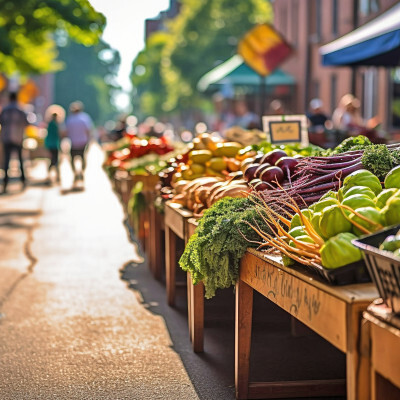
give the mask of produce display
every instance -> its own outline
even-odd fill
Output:
[[[258,178],[263,172],[262,179],[273,181],[277,173],[290,177],[290,172],[298,161],[289,155],[310,154],[311,151],[322,150],[313,145],[305,149],[295,145],[278,147],[265,142],[245,147],[240,142],[227,142],[205,133],[195,137],[189,151],[179,159],[171,160],[170,166],[159,173],[162,185],[161,194],[165,200],[171,200],[194,212],[195,216],[199,217],[208,208],[223,197],[245,197],[254,188],[261,190],[269,187]],[[274,164],[279,160],[279,166],[268,165],[272,167],[266,171],[267,161],[262,165],[264,170],[255,172],[255,166],[260,166],[259,162],[272,159]],[[241,140],[241,136],[236,135],[237,140]],[[249,179],[250,170],[253,176]]]
[[[346,266],[362,259],[361,251],[352,244],[352,240],[363,235],[379,231],[388,226],[400,223],[400,145],[374,145],[366,138],[360,136],[347,139],[332,151],[314,151],[314,155],[303,157],[294,154],[284,148],[269,149],[266,153],[260,151],[260,147],[252,146],[239,150],[235,157],[240,163],[235,185],[239,185],[241,198],[231,199],[228,194],[221,200],[208,198],[212,187],[227,188],[234,179],[214,182],[205,180],[201,183],[183,183],[176,200],[189,208],[198,202],[202,204],[204,213],[199,222],[199,227],[190,240],[180,261],[181,268],[191,272],[194,282],[204,281],[207,297],[213,296],[217,288],[227,287],[236,281],[238,264],[247,246],[256,246],[260,251],[278,252],[287,266],[296,262],[313,267],[322,267],[330,270]]]
[[[278,173],[275,185],[279,184],[279,188],[262,189],[262,197],[267,203],[272,202],[287,194],[294,198],[298,204],[305,204],[310,205],[319,200],[324,194],[330,190],[338,190],[343,180],[349,175],[356,171],[365,169],[371,172],[382,180],[390,170],[400,163],[400,145],[377,145],[371,144],[367,138],[360,145],[361,138],[348,138],[333,151],[334,155],[304,157],[294,166],[291,175],[291,180],[279,181]],[[349,147],[348,145],[355,142],[358,144]],[[344,149],[349,149],[351,150],[339,153]]]
[[[156,174],[167,166],[167,161],[173,156],[172,152],[177,151],[182,153],[182,149],[175,149],[176,146],[171,146],[164,137],[158,138],[151,137],[139,139],[135,136],[126,136],[113,144],[106,153],[106,157],[103,166],[110,175],[117,169],[124,170],[137,174]]]
[[[205,287],[205,298],[214,297],[216,289],[227,288],[235,284],[238,277],[239,262],[248,247],[258,247],[257,243],[248,243],[252,238],[256,241],[257,237],[247,223],[257,224],[261,229],[267,231],[268,227],[261,216],[253,207],[253,202],[246,198],[234,198],[226,197],[217,202],[209,209],[205,211],[195,232],[191,237],[179,262],[182,269],[190,272],[194,283],[203,282]]]
[[[352,239],[381,230],[386,227],[400,222],[400,214],[398,206],[400,202],[400,190],[393,188],[387,188],[383,191],[379,179],[369,171],[361,169],[352,173],[345,178],[339,191],[330,191],[319,200],[309,207],[301,210],[295,201],[287,193],[285,198],[273,204],[268,204],[264,201],[256,206],[266,218],[266,222],[272,231],[278,233],[273,235],[264,232],[253,225],[253,228],[263,240],[259,242],[261,246],[267,245],[281,252],[287,265],[296,261],[306,265],[313,265],[318,264],[329,269],[337,268],[361,260],[361,252],[350,243]],[[388,175],[387,184],[397,184],[400,188],[400,179],[397,183],[395,178],[400,172],[400,168],[396,167]]]

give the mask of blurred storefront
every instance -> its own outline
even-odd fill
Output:
[[[295,49],[295,54],[281,68],[294,76],[297,83],[297,88],[293,111],[301,113],[307,111],[310,99],[317,97],[322,99],[326,113],[332,113],[342,96],[347,93],[352,93],[361,100],[363,117],[367,119],[375,117],[382,123],[382,127],[391,132],[400,130],[400,96],[400,70],[391,68],[374,66],[322,66],[320,47],[350,32],[387,11],[399,2],[394,0],[311,0],[307,1],[295,0],[280,0],[273,2],[274,12],[274,25],[280,33],[284,35],[289,42]]]

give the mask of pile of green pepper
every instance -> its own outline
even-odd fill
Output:
[[[319,250],[323,266],[331,270],[357,261],[362,258],[361,252],[350,241],[360,236],[381,230],[386,226],[400,224],[400,165],[390,171],[385,177],[384,190],[378,178],[368,170],[359,170],[346,177],[341,188],[336,192],[330,191],[319,200],[307,209],[301,210],[302,218],[296,213],[292,218],[288,235],[304,242],[314,243],[313,239],[308,235],[306,226],[301,223],[306,217],[310,222],[313,228],[324,241]],[[289,245],[296,247],[293,241]],[[287,264],[289,259],[285,257]]]

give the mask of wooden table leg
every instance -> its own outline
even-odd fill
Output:
[[[167,302],[169,306],[175,306],[175,298],[176,276],[176,236],[174,232],[166,225],[165,232],[165,236],[166,258],[166,284],[167,298]]]
[[[347,327],[348,331],[347,336],[348,340],[346,358],[346,376],[347,396],[347,400],[360,400],[361,398],[357,392],[357,380],[359,375],[360,361],[359,346],[360,348],[360,329],[362,316],[362,312],[366,309],[368,305],[358,304],[357,305],[351,304],[347,304]]]
[[[191,301],[192,301],[191,296],[191,287],[192,285],[190,272],[187,272],[187,293],[188,313],[188,319],[189,337],[192,342],[192,331],[191,329],[192,325],[191,320],[192,316]]]
[[[370,394],[371,386],[371,378],[370,374],[371,368],[371,353],[370,322],[364,319],[363,319],[361,323],[360,337],[359,356],[359,360],[358,373],[356,378],[357,380],[357,393],[359,399],[370,399],[371,393]]]
[[[204,284],[201,282],[195,285],[190,280],[190,290],[191,294],[190,298],[191,316],[191,326],[190,330],[192,335],[192,344],[194,352],[204,352]]]
[[[236,399],[248,399],[249,375],[249,367],[251,344],[252,321],[253,303],[253,289],[239,278],[238,282],[236,284],[236,303],[235,326],[235,377]]]

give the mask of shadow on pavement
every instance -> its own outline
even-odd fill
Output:
[[[176,307],[172,308],[167,305],[165,287],[162,282],[154,280],[146,264],[128,263],[121,271],[121,276],[128,284],[129,288],[139,292],[144,307],[155,314],[162,316],[168,328],[175,351],[179,354],[200,399],[235,399],[234,378],[234,335],[235,297],[233,288],[218,291],[215,297],[205,301],[205,312],[204,353],[196,354],[192,350],[188,332],[186,288],[177,287]],[[255,291],[254,296],[254,309],[250,381],[273,381],[311,379],[339,379],[345,377],[345,356],[326,341],[302,325],[301,335],[294,336],[291,329],[292,323],[290,315],[280,309]],[[186,276],[182,270],[177,270],[177,280],[186,281]],[[323,398],[326,399],[344,399],[341,397]]]

